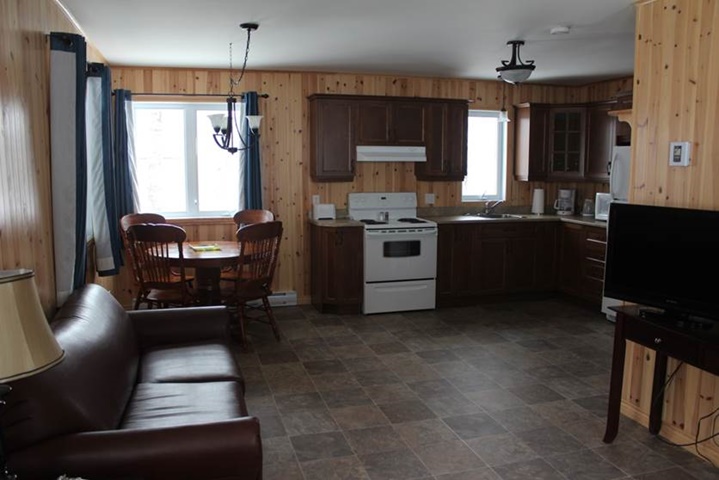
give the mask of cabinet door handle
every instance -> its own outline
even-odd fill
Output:
[[[659,337],[655,337],[654,339],[654,343],[656,344],[660,344],[662,343],[662,339]]]

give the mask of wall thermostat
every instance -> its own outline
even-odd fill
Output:
[[[690,158],[691,142],[670,142],[669,166],[690,166]]]

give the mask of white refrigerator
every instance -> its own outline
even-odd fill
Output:
[[[628,202],[630,166],[631,158],[631,147],[627,146],[618,146],[613,149],[612,161],[610,165],[610,177],[609,181],[610,193],[612,196],[612,202]],[[615,321],[616,313],[608,307],[622,305],[622,301],[608,297],[603,297],[602,302],[602,311],[611,322]]]

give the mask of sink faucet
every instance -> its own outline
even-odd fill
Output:
[[[499,205],[503,203],[503,200],[499,200],[494,202],[489,201],[485,202],[485,204],[484,213],[487,214],[492,213],[495,208]]]

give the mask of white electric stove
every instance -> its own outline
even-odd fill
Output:
[[[348,208],[350,218],[365,223],[364,250],[364,288],[363,313],[368,314],[429,309],[435,309],[437,238],[437,226],[435,222],[417,217],[417,198],[414,192],[396,193],[362,193],[348,194]]]

